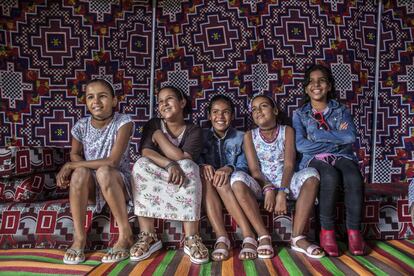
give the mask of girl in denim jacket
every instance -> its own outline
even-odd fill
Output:
[[[200,159],[203,190],[204,205],[209,219],[218,238],[215,244],[211,258],[216,261],[222,261],[229,258],[230,242],[224,226],[221,198],[227,210],[241,228],[244,239],[239,256],[241,260],[260,258],[273,258],[273,249],[271,245],[271,238],[263,222],[255,196],[261,194],[260,186],[248,173],[248,168],[243,150],[243,139],[244,133],[231,127],[231,123],[234,117],[234,106],[230,98],[223,95],[216,95],[211,100],[208,107],[208,117],[212,125],[211,129],[204,129],[204,137],[205,145]],[[255,239],[255,235],[250,225],[254,227],[259,236],[259,246]]]
[[[338,187],[343,186],[345,197],[346,221],[350,253],[357,255],[363,255],[365,251],[365,244],[360,232],[362,203],[363,197],[363,182],[358,166],[356,157],[351,149],[356,136],[356,130],[349,110],[344,106],[333,99],[334,93],[334,81],[331,70],[321,65],[313,65],[305,71],[304,92],[304,105],[294,112],[293,123],[296,133],[296,148],[302,155],[300,168],[311,167],[317,169],[321,179],[319,196],[320,206],[320,220],[322,228],[320,234],[321,245],[330,256],[338,256],[339,252],[334,233],[336,208],[336,199]]]

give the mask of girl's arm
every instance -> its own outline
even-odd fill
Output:
[[[307,139],[307,132],[305,127],[296,112],[294,112],[292,121],[295,132],[296,149],[301,153],[313,154],[324,153],[322,152],[328,153],[337,150],[337,145],[333,143],[327,142],[317,142]]]
[[[176,161],[189,158],[190,159],[191,159],[191,155],[187,154],[181,149],[176,146],[170,142],[168,138],[163,134],[161,130],[156,130],[153,134],[153,139],[164,154],[168,159]]]
[[[351,144],[355,142],[356,136],[356,129],[354,124],[353,119],[348,109],[344,109],[343,117],[342,119],[341,126],[343,125],[347,126],[345,128],[341,128],[338,130],[319,130],[315,131],[314,136],[315,141],[335,143],[341,145]]]
[[[264,187],[266,184],[266,180],[260,169],[259,160],[258,162],[256,151],[253,143],[251,131],[247,131],[244,135],[244,142],[243,140],[244,150],[248,166],[250,172],[252,177],[258,182],[261,187]]]
[[[256,152],[253,143],[251,131],[247,131],[244,136],[244,149],[249,169],[253,178],[260,184],[262,188],[267,185],[268,185],[273,183],[268,183],[266,179],[262,173],[260,169],[259,161],[258,161]],[[264,208],[269,212],[273,212],[275,205],[275,190],[269,190],[264,194],[265,198],[264,203]]]
[[[294,142],[294,131],[291,127],[287,126],[286,125],[285,140],[284,165],[281,187],[285,188],[285,187],[289,188],[292,177],[294,173],[295,168],[296,156],[296,152]]]
[[[154,150],[147,148],[143,148],[142,151],[142,156],[149,158],[154,163],[158,166],[164,168],[172,161],[177,161],[166,157]]]
[[[286,125],[285,133],[284,156],[284,165],[281,183],[280,182],[280,187],[285,188],[289,188],[290,186],[291,180],[294,173],[296,158],[296,152],[294,142],[294,130],[290,127]],[[282,191],[278,191],[276,198],[275,214],[279,215],[283,215],[287,213],[286,193]]]

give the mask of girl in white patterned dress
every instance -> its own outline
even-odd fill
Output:
[[[305,226],[308,222],[309,216],[317,195],[319,184],[319,174],[314,168],[307,168],[295,173],[295,157],[294,132],[292,128],[288,126],[278,124],[277,117],[278,111],[273,100],[269,97],[264,95],[257,95],[252,100],[251,105],[253,120],[258,127],[247,132],[244,138],[245,152],[251,174],[261,186],[264,197],[264,207],[268,212],[273,212],[277,215],[285,215],[287,212],[287,198],[296,200],[296,209],[293,227],[291,245],[292,249],[296,251],[301,252],[312,258],[321,258],[324,254],[320,247],[309,243],[303,233]]]
[[[200,127],[184,121],[184,112],[187,102],[183,93],[175,87],[168,86],[161,89],[158,95],[158,107],[161,117],[152,119],[145,125],[140,146],[140,152],[142,156],[135,164],[133,168],[134,194],[135,213],[138,217],[141,232],[138,240],[131,249],[131,260],[138,261],[145,259],[163,246],[155,233],[154,218],[183,221],[185,233],[185,240],[184,251],[193,263],[200,264],[208,262],[208,251],[198,234],[198,226],[200,215],[202,188],[198,165],[194,162],[198,157],[202,149],[202,131]]]
[[[129,147],[130,138],[133,132],[133,122],[128,115],[113,112],[118,102],[111,84],[102,79],[94,79],[86,85],[86,104],[91,116],[80,119],[72,129],[72,146],[70,155],[71,161],[65,164],[57,175],[57,186],[64,188],[70,187],[69,197],[71,212],[74,224],[74,236],[72,245],[66,252],[62,261],[67,264],[77,264],[85,261],[84,247],[86,243],[85,220],[88,201],[96,204],[96,210],[98,213],[107,202],[119,228],[119,239],[102,258],[102,262],[115,262],[123,260],[129,257],[129,248],[133,242],[132,230],[129,224],[127,210],[125,202],[132,198],[131,186],[130,182]]]

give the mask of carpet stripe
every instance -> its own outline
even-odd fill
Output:
[[[39,262],[52,263],[59,264],[63,264],[63,260],[59,257],[58,259],[50,257],[37,256],[29,255],[16,255],[16,253],[14,253],[9,256],[0,256],[0,260],[16,261],[29,260]],[[96,266],[100,264],[102,262],[98,261],[92,260],[87,260],[81,265],[87,265]]]
[[[113,263],[102,263],[102,264],[96,267],[91,271],[90,271],[88,275],[93,276],[99,276],[105,274],[106,271],[110,271],[114,265]]]
[[[356,259],[356,260],[370,271],[376,275],[383,276],[389,275],[383,271],[379,268],[373,264],[367,259],[365,257],[359,256],[355,256],[352,258]]]
[[[1,264],[0,269],[7,267],[11,268],[14,267],[26,268],[47,269],[65,270],[68,271],[81,271],[88,272],[92,269],[90,266],[82,265],[77,265],[69,266],[65,264],[47,264],[47,267],[45,267],[39,266],[39,262],[23,261],[2,261]]]
[[[160,251],[158,251],[154,253],[147,259],[143,260],[139,262],[132,262],[132,264],[136,264],[135,265],[131,271],[130,270],[129,274],[134,275],[141,275],[149,265],[150,263],[154,261],[156,257],[160,254]]]
[[[296,265],[301,271],[302,274],[305,275],[310,275],[310,274],[305,263],[303,263],[302,259],[298,255],[302,253],[297,253],[297,252],[291,249],[289,248],[291,247],[286,247],[286,249],[290,256],[293,260]]]
[[[119,274],[129,263],[130,262],[129,258],[117,263],[116,262],[114,268],[110,271],[108,275],[111,276],[115,276]]]
[[[407,272],[403,269],[398,264],[391,260],[378,253],[377,251],[373,250],[372,251],[370,254],[373,258],[375,258],[383,263],[384,263],[389,267],[390,267],[394,270],[398,271],[398,272],[403,274],[407,274]]]
[[[386,264],[375,258],[370,255],[364,257],[366,260],[373,264],[381,270],[387,275],[401,275],[401,273]]]
[[[166,255],[168,251],[166,250],[162,250],[159,255],[156,256],[153,261],[149,264],[147,268],[143,273],[142,275],[149,275],[147,276],[153,275],[153,274],[160,263],[164,258]]]
[[[87,269],[79,268],[72,268],[67,265],[61,265],[61,267],[57,267],[43,266],[45,267],[38,266],[18,264],[15,262],[9,264],[2,262],[0,271],[9,273],[7,275],[15,274],[15,272],[29,273],[48,274],[72,275],[87,274],[91,269],[91,267],[87,267]]]
[[[398,240],[390,240],[392,241],[387,241],[387,243],[392,245],[392,246],[397,248],[397,250],[404,251],[406,251],[403,253],[409,257],[409,258],[413,260],[414,258],[414,244],[411,248],[411,246],[407,246],[406,244],[402,243],[402,241]]]
[[[322,271],[318,270],[315,269],[312,264],[309,260],[307,256],[305,254],[297,252],[295,252],[295,254],[301,261],[304,264],[308,271],[309,272],[313,275],[323,276],[321,275],[323,275]]]
[[[341,276],[350,275],[355,274],[353,275],[358,275],[351,269],[350,269],[344,264],[336,258],[335,258],[324,257],[320,259],[320,263],[325,267],[325,269],[334,275]]]
[[[355,271],[357,274],[362,275],[374,275],[368,271],[357,262],[353,259],[347,255],[343,254],[337,259],[339,259],[345,264]]]
[[[176,257],[174,258],[175,260],[178,255],[180,259],[177,266],[175,266],[175,276],[189,275],[189,272],[192,264],[190,258],[180,250],[180,253],[182,254],[176,254]],[[171,275],[173,274],[168,274],[168,269],[166,272],[167,275]],[[172,267],[173,267],[173,265],[169,265]],[[172,273],[174,272],[173,270]]]
[[[198,276],[200,272],[201,268],[201,267],[206,266],[211,262],[201,265],[197,265],[191,264],[190,267],[188,274],[188,276]]]
[[[277,256],[272,259],[273,263],[278,275],[284,275],[282,276],[289,275],[289,273],[285,267],[280,257],[278,256]]]
[[[279,252],[279,256],[281,261],[283,264],[289,275],[303,275],[303,274],[292,258],[289,254],[286,248],[281,248]]]
[[[232,270],[231,270],[229,275],[241,276],[245,276],[246,274],[244,270],[244,268],[243,261],[238,258],[239,254],[241,249],[239,247],[233,256],[232,260],[233,262]],[[226,275],[224,271],[221,272],[225,275]]]
[[[273,275],[274,276],[278,275],[271,260],[272,259],[265,259],[264,262],[270,275]]]
[[[383,242],[379,241],[376,241],[375,244],[380,248],[402,261],[409,266],[414,269],[414,260],[413,260],[404,254],[392,247]]]
[[[372,240],[373,247],[378,253],[391,260],[398,264],[399,266],[410,274],[414,275],[414,271],[411,267],[401,260],[398,257],[394,256],[385,250],[384,250],[373,241]]]
[[[234,275],[233,266],[235,265],[233,264],[236,257],[235,258],[237,252],[236,249],[234,249],[229,251],[229,259],[225,260],[227,261],[219,262],[214,262],[214,263],[211,268],[212,275]]]
[[[9,275],[13,274],[13,276],[39,276],[39,273],[34,272],[30,272],[24,271],[26,272],[18,271],[12,271],[14,272],[9,271],[1,272],[0,270],[0,276],[11,276]],[[40,275],[45,276],[53,276],[66,275],[64,274],[57,274],[43,273]]]
[[[219,275],[221,274],[213,274],[212,271],[212,264],[214,263],[210,262],[201,266],[198,276],[202,276]],[[218,262],[213,262],[216,263]]]
[[[165,255],[164,257],[152,275],[159,276],[163,275],[169,264],[172,260],[176,252],[177,251],[169,250],[168,250]]]
[[[258,275],[262,276],[270,276],[269,271],[266,265],[265,261],[269,259],[261,259],[257,258],[259,259],[254,260],[255,269],[256,269]]]
[[[247,274],[245,275],[254,276],[258,276],[258,273],[256,269],[255,264],[253,260],[244,260],[246,261],[242,261],[244,269],[244,272]]]

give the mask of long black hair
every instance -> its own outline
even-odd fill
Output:
[[[309,85],[310,81],[310,76],[312,72],[317,71],[321,71],[323,75],[324,75],[328,82],[331,87],[330,91],[327,94],[327,100],[334,99],[336,98],[335,85],[335,81],[332,74],[331,70],[327,67],[323,65],[319,64],[314,64],[309,67],[306,69],[303,84],[303,90],[304,94],[302,99],[302,103],[303,105],[309,102],[310,102],[310,98],[308,94],[306,92],[306,87]]]

